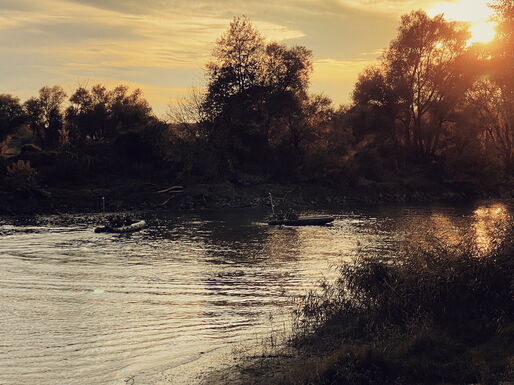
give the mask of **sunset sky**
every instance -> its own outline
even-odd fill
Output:
[[[122,83],[141,88],[158,115],[162,115],[171,101],[187,93],[189,87],[200,87],[204,84],[203,67],[208,60],[214,43],[235,15],[247,15],[253,23],[268,39],[282,42],[289,45],[303,45],[314,51],[314,68],[311,91],[324,93],[338,104],[347,102],[358,73],[366,66],[374,63],[393,37],[401,14],[417,9],[424,9],[432,15],[443,12],[449,19],[470,22],[474,40],[488,40],[494,36],[493,24],[487,20],[493,12],[486,6],[487,0],[271,0],[0,0],[0,93],[12,93],[24,100],[44,85],[61,84],[69,94],[79,85],[92,85],[100,82],[110,86]]]

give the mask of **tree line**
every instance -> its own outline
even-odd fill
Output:
[[[125,85],[110,89],[100,85],[77,88],[69,98],[60,86],[43,87],[38,94],[23,103],[13,95],[0,94],[0,163],[0,180],[26,179],[47,184],[83,183],[117,176],[182,181],[251,180],[317,182],[351,186],[367,183],[403,183],[414,176],[438,183],[457,183],[491,187],[512,180],[514,167],[514,6],[510,0],[498,0],[493,3],[499,28],[493,43],[468,45],[470,34],[464,24],[446,21],[442,15],[430,17],[421,10],[402,16],[397,33],[377,64],[364,70],[359,76],[349,105],[335,107],[328,97],[309,93],[309,83],[313,68],[313,52],[302,46],[291,47],[266,40],[246,17],[236,17],[215,44],[211,60],[206,66],[207,88],[194,91],[186,98],[170,106],[167,119],[158,119],[139,89],[131,92]],[[7,156],[15,145],[21,148],[15,155]]]

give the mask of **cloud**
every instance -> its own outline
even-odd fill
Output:
[[[0,40],[0,48],[8,47],[14,40],[24,49],[52,50],[56,55],[85,57],[84,53],[91,55],[91,59],[100,60],[103,65],[118,65],[122,62],[128,66],[153,65],[157,67],[168,66],[180,66],[185,63],[197,65],[199,60],[204,59],[210,54],[212,44],[225,29],[231,19],[214,16],[206,16],[194,11],[195,7],[190,7],[187,13],[169,9],[170,3],[157,14],[132,14],[124,11],[141,6],[154,9],[165,1],[111,2],[48,0],[46,9],[33,12],[14,10],[7,10],[0,19],[0,26],[3,30]],[[255,20],[254,24],[270,39],[280,41],[303,37],[303,32],[282,25],[264,20]]]
[[[30,11],[36,9],[40,9],[40,8],[39,4],[25,0],[0,0],[0,9],[4,11]]]
[[[282,12],[286,9],[290,11],[305,11],[312,13],[324,8],[328,10],[326,6],[331,4],[331,0],[288,0],[280,2],[273,0],[221,0],[217,1],[207,0],[197,0],[193,1],[187,0],[68,0],[75,3],[108,10],[137,15],[161,14],[163,12],[173,11],[182,14],[188,14],[192,12],[197,15],[213,17],[224,17],[244,14],[248,15],[259,14],[266,11],[271,12],[278,10]]]
[[[340,4],[372,13],[382,13],[398,15],[412,10],[423,9],[433,4],[436,0],[338,0]]]
[[[149,12],[142,14],[128,12],[140,6],[151,5],[144,2],[74,2],[59,0],[47,0],[44,7],[30,8],[22,0],[5,7],[0,18],[0,46],[5,58],[0,65],[0,92],[10,92],[25,98],[30,96],[28,89],[33,94],[44,84],[63,84],[70,94],[77,85],[104,82],[109,85],[124,83],[141,87],[156,111],[162,114],[170,100],[177,97],[179,89],[182,94],[189,86],[201,84],[204,80],[203,67],[209,59],[213,43],[226,28],[231,17],[210,16],[206,6],[202,12],[196,12],[198,6],[188,9],[183,1],[184,12],[170,11],[167,7],[156,14],[159,3],[152,2]],[[284,40],[303,37],[303,33],[296,29],[274,22],[261,19],[253,22],[270,40]]]
[[[372,62],[387,45],[394,34],[398,20],[396,12],[407,11],[409,7],[419,8],[421,3],[409,0],[217,0],[46,0],[0,0],[0,50],[3,56],[0,62],[0,92],[24,93],[31,88],[35,93],[42,85],[60,83],[71,86],[85,82],[96,83],[102,79],[117,83],[124,82],[150,88],[149,100],[162,106],[165,92],[203,82],[203,68],[208,61],[215,41],[223,33],[234,16],[245,14],[266,38],[292,45],[303,45],[314,51],[315,69],[312,84],[315,92],[324,91],[338,102],[348,99],[347,93],[364,62]]]
[[[85,43],[89,41],[112,40],[116,41],[123,40],[136,40],[141,39],[141,36],[137,35],[128,26],[106,23],[98,21],[91,25],[87,20],[73,19],[55,19],[50,22],[46,21],[33,21],[30,23],[19,22],[13,25],[9,28],[5,28],[0,36],[0,44],[6,44],[13,41],[22,41],[24,47],[36,48],[43,46],[62,46]]]

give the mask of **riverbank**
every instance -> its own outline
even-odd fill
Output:
[[[514,384],[512,373],[512,341],[514,334],[514,324],[510,324],[501,334],[478,346],[466,346],[436,330],[425,330],[416,335],[405,338],[401,335],[394,339],[388,339],[373,343],[348,343],[341,348],[328,351],[314,351],[310,349],[283,349],[272,354],[240,357],[238,364],[211,371],[201,378],[201,385],[324,385],[341,384],[345,385],[414,384],[439,384],[510,385]]]
[[[276,203],[298,208],[317,206],[359,206],[389,203],[421,203],[462,201],[497,197],[511,198],[513,189],[501,188],[496,191],[478,191],[468,186],[431,184],[424,180],[405,180],[394,183],[380,183],[365,181],[356,186],[332,186],[307,183],[303,184],[252,183],[246,182],[236,183],[226,182],[222,183],[174,185],[144,181],[137,179],[119,179],[108,183],[79,186],[40,187],[16,191],[0,191],[0,215],[75,213],[101,212],[105,201],[105,210],[111,212],[133,210],[168,210],[232,208],[269,207],[269,193],[272,193]]]
[[[290,340],[283,346],[256,356],[244,356],[235,366],[212,372],[205,377],[203,384],[244,385],[326,385],[337,384],[348,385],[472,384],[493,385],[514,383],[514,279],[513,237],[479,257],[469,244],[451,248],[436,242],[421,249],[411,250],[392,260],[362,257],[342,267],[339,279],[332,285],[322,285],[319,291],[306,296],[297,308]]]

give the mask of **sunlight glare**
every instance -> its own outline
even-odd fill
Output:
[[[495,29],[496,25],[492,20],[494,12],[487,4],[488,2],[484,0],[459,0],[455,2],[446,1],[437,3],[426,12],[432,17],[442,13],[447,20],[464,22],[469,23],[471,36],[468,42],[469,44],[476,43],[486,43],[493,40],[496,33]]]
[[[473,221],[472,228],[475,233],[476,245],[479,251],[485,253],[493,250],[496,241],[503,239],[506,235],[511,218],[507,206],[502,203],[482,206],[476,209],[473,214]]]
[[[487,43],[491,41],[495,38],[496,32],[496,25],[492,22],[484,21],[482,22],[472,23],[470,27],[471,37],[469,41],[471,44],[476,42],[481,43]]]

